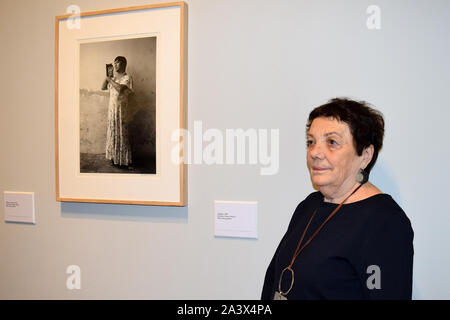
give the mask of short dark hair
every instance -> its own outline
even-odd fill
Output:
[[[127,61],[125,57],[123,56],[117,56],[114,60],[114,61],[118,61],[122,63],[124,67],[125,69],[127,65]]]
[[[330,100],[326,104],[316,107],[309,115],[306,129],[308,132],[314,119],[320,117],[334,118],[339,121],[345,122],[349,127],[352,135],[355,148],[358,156],[362,155],[363,150],[371,145],[375,148],[372,159],[364,170],[369,174],[376,161],[383,144],[384,132],[384,121],[382,113],[372,108],[370,104],[364,101],[357,101],[346,98],[335,98]]]

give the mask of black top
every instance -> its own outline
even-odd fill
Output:
[[[344,205],[325,225],[312,241],[297,257],[292,268],[295,273],[293,288],[286,297],[290,299],[411,299],[413,259],[413,232],[409,219],[389,194],[378,194],[366,199]],[[304,238],[303,244],[338,205],[324,202],[321,192],[314,192],[298,205],[293,215],[287,231],[281,241],[267,270],[261,298],[265,300],[272,299],[277,288],[282,270],[289,265],[298,242],[313,212],[318,210]],[[291,283],[291,276],[289,272],[284,273],[281,290],[286,291]]]

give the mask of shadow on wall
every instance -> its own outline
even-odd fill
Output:
[[[394,171],[390,169],[387,163],[383,160],[381,156],[377,160],[377,161],[370,174],[370,181],[376,186],[381,189],[381,191],[390,195],[391,195],[394,200],[402,207],[403,203],[398,185],[395,179]]]
[[[113,204],[91,203],[61,202],[61,218],[96,220],[123,221],[136,221],[148,223],[188,224],[188,207],[154,206],[135,205],[123,204]]]
[[[129,111],[128,115],[129,131],[129,136],[134,159],[138,162],[142,160],[153,158],[155,157],[156,149],[156,130],[155,107],[155,92],[151,91],[147,92],[142,92],[139,94],[131,94],[129,98]],[[153,102],[149,105],[145,105],[148,101]]]

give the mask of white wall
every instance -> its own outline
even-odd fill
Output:
[[[9,0],[0,2],[0,26],[2,74],[0,81],[2,97],[0,104],[0,191],[35,191],[36,197],[37,225],[3,223],[2,207],[0,226],[0,298],[59,298],[230,299],[248,299],[259,298],[266,267],[298,202],[312,191],[305,165],[304,127],[308,111],[332,97],[345,95],[371,102],[383,112],[387,123],[385,145],[372,176],[373,182],[396,199],[411,219],[415,233],[414,297],[420,299],[450,299],[448,181],[450,177],[450,149],[448,145],[448,120],[450,116],[450,39],[450,3],[446,1],[402,1],[372,0],[320,1],[192,0],[188,2],[189,21],[188,40],[188,125],[191,130],[195,121],[202,121],[204,129],[213,128],[280,128],[280,168],[277,175],[261,176],[256,165],[190,165],[189,170],[189,205],[185,208],[153,207],[121,205],[59,203],[55,201],[54,142],[54,16],[64,14],[69,4],[78,4],[83,12],[149,3],[153,1],[109,0],[87,1]],[[229,200],[256,200],[259,204],[259,240],[213,238],[213,203],[214,199]],[[66,267],[72,264],[80,265],[82,272],[82,289],[70,291],[66,289]],[[368,30],[366,9],[371,3],[381,7],[381,30]]]

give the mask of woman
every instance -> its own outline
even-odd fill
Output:
[[[102,90],[109,89],[110,94],[108,112],[106,147],[106,159],[111,160],[112,165],[123,166],[127,166],[130,170],[132,161],[131,154],[131,149],[128,135],[127,120],[128,97],[132,90],[132,78],[125,72],[127,61],[125,57],[117,56],[113,62],[114,73],[113,77],[107,76],[104,81],[102,86]]]
[[[368,181],[368,176],[375,163],[383,143],[384,121],[381,114],[364,103],[346,99],[332,99],[327,104],[317,107],[310,113],[306,129],[307,165],[313,185],[318,191],[311,194],[297,206],[286,233],[282,239],[267,270],[261,299],[411,299],[413,252],[413,231],[406,215],[393,199]]]

